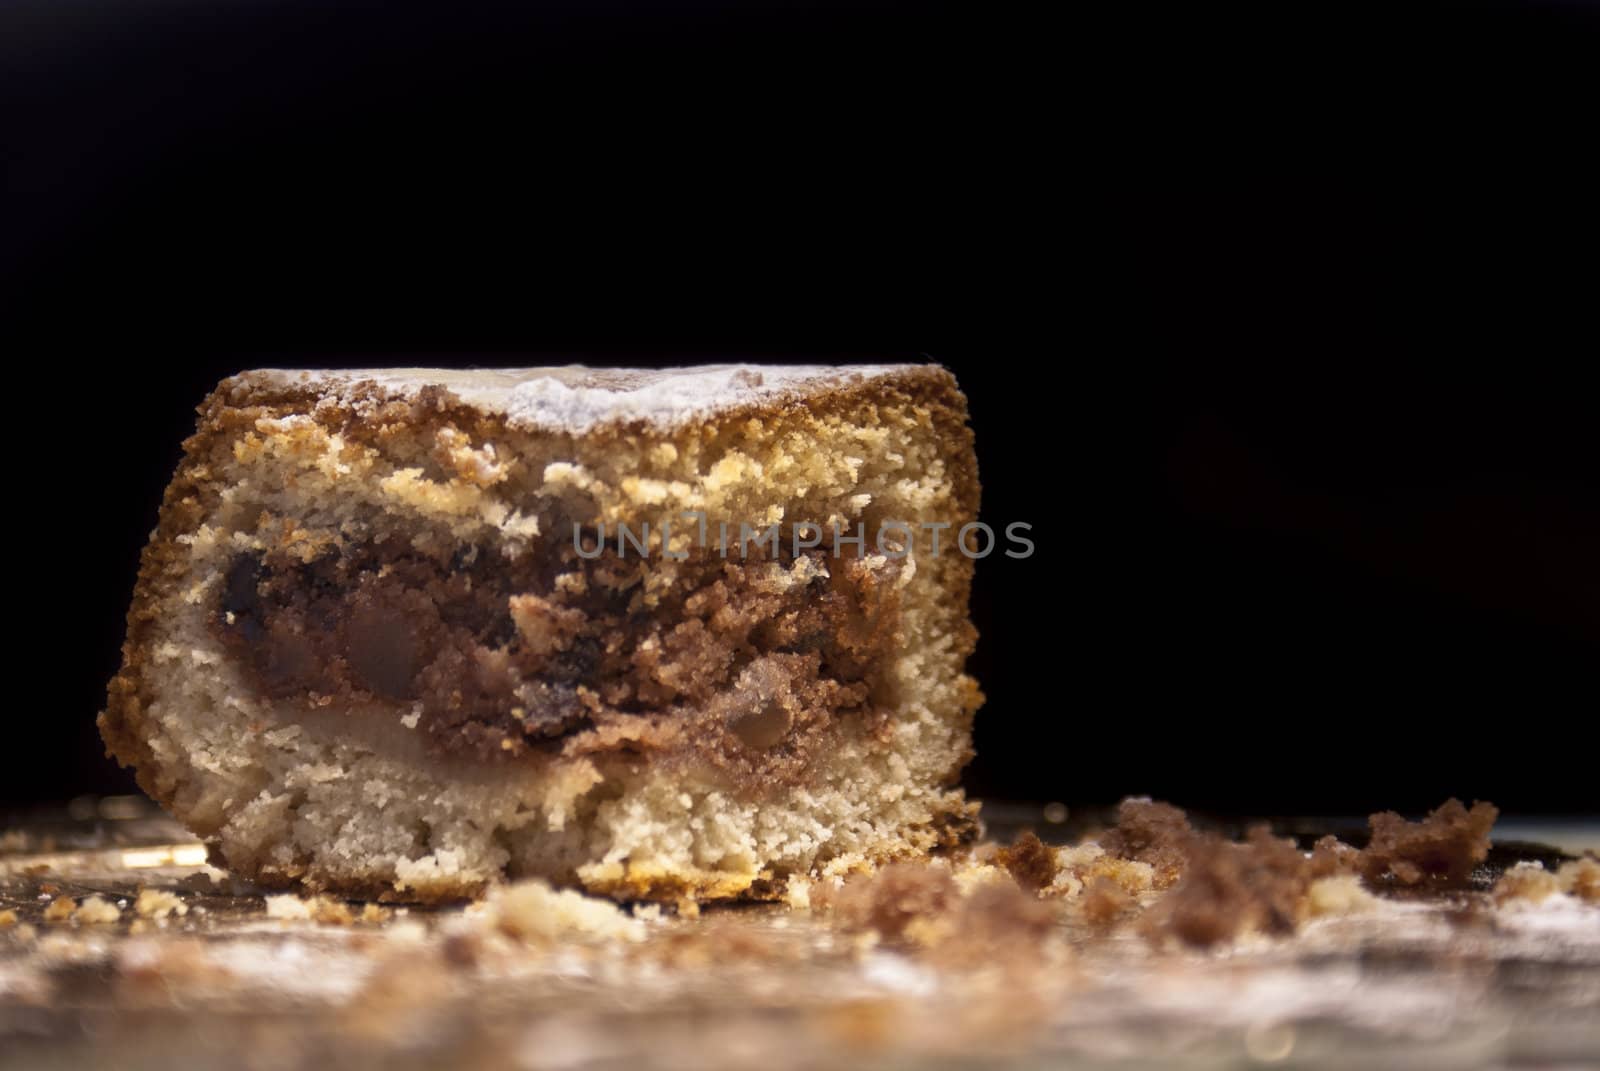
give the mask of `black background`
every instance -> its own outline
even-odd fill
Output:
[[[1586,374],[1597,350],[1593,151],[1600,16],[1592,5],[1547,3],[972,5],[892,3],[387,3],[26,0],[0,13],[6,118],[3,316],[12,362],[13,630],[22,637],[11,679],[43,684],[37,699],[11,706],[0,752],[0,800],[48,800],[132,783],[104,758],[91,722],[114,667],[138,552],[198,402],[219,377],[249,366],[412,363],[690,363],[703,359],[938,360],[954,369],[970,397],[990,522],[1032,522],[1038,555],[982,564],[973,608],[983,637],[973,666],[988,695],[968,784],[984,795],[1097,803],[1140,791],[1203,807],[1260,814],[1426,807],[1451,794],[1492,799],[1511,811],[1592,811],[1600,615],[1600,399]]]

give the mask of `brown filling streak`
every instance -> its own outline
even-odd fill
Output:
[[[668,751],[698,754],[739,778],[797,778],[836,717],[873,716],[874,669],[894,642],[898,599],[893,582],[898,562],[872,566],[858,558],[835,558],[825,549],[807,551],[826,574],[784,590],[765,576],[765,562],[707,555],[676,563],[679,578],[653,608],[642,606],[642,569],[658,564],[608,551],[587,561],[568,544],[511,560],[480,547],[461,547],[445,557],[388,540],[348,545],[305,563],[284,553],[240,553],[229,566],[214,619],[216,632],[262,694],[277,700],[299,700],[309,708],[355,705],[414,712],[431,745],[446,752],[496,757],[529,752]]]

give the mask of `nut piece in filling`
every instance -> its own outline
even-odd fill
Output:
[[[837,874],[964,837],[973,818],[954,780],[970,753],[970,719],[982,697],[962,667],[975,639],[966,611],[973,561],[929,533],[975,520],[978,486],[964,401],[949,374],[936,366],[788,367],[721,366],[656,372],[568,368],[497,371],[249,372],[223,382],[204,404],[141,566],[123,656],[100,727],[113,754],[235,869],[257,880],[397,900],[470,896],[498,877],[535,876],[629,899],[777,895],[789,875]]]

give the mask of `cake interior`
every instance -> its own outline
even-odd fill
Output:
[[[676,580],[647,608],[639,590],[650,561],[591,533],[571,541],[545,541],[514,555],[502,548],[389,538],[329,544],[312,558],[282,550],[245,550],[234,554],[212,599],[212,633],[258,696],[311,709],[329,707],[405,717],[437,751],[489,762],[512,761],[531,752],[580,754],[612,747],[658,751],[693,751],[726,776],[733,788],[742,777],[793,776],[834,717],[880,718],[884,671],[897,627],[904,559],[862,554],[854,546],[789,549],[762,545],[702,548],[673,563]],[[605,723],[630,717],[647,723],[623,740],[596,730]]]
[[[915,369],[784,405],[665,428],[613,426],[581,436],[523,427],[438,389],[325,388],[252,373],[223,385],[205,406],[143,565],[123,668],[101,725],[116,756],[136,767],[142,786],[215,846],[222,861],[257,880],[405,900],[468,896],[503,876],[537,875],[623,898],[780,895],[787,874],[836,873],[950,842],[972,830],[972,810],[957,785],[980,692],[962,667],[975,639],[965,611],[973,563],[959,554],[894,556],[842,538],[796,548],[791,524],[872,534],[889,519],[959,526],[975,516],[977,487],[963,405],[946,373]],[[722,550],[718,525],[780,529],[777,543]],[[652,528],[645,550],[618,548],[618,524]],[[685,512],[704,516],[712,538],[690,540]],[[678,524],[668,545],[661,519]]]

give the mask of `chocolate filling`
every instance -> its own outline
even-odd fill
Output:
[[[435,555],[398,540],[348,544],[305,562],[285,552],[239,554],[229,565],[214,617],[217,634],[264,696],[316,706],[382,707],[410,716],[441,750],[492,757],[538,750],[676,749],[699,752],[730,771],[774,777],[795,774],[833,717],[872,712],[873,670],[894,641],[899,562],[835,557],[826,548],[808,551],[808,566],[787,555],[770,560],[711,554],[672,563],[678,574],[649,606],[643,572],[662,563],[607,551],[587,560],[567,544],[512,559],[478,546]],[[775,577],[774,564],[802,581]]]

